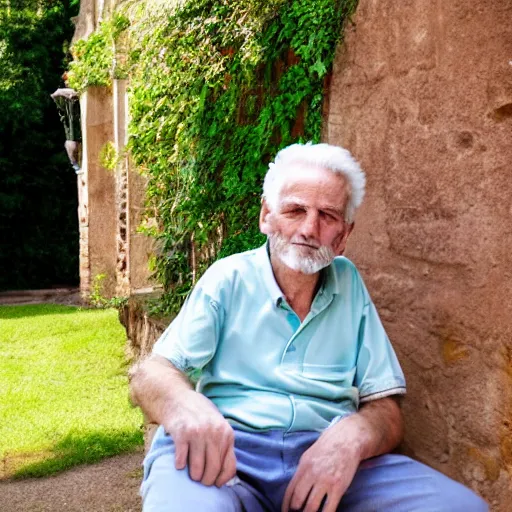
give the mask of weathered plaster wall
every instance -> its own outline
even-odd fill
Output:
[[[108,88],[100,87],[90,87],[81,99],[82,123],[85,128],[84,132],[84,159],[82,163],[84,175],[78,179],[85,179],[87,183],[88,223],[88,238],[82,242],[87,243],[88,253],[87,261],[80,261],[81,290],[85,291],[93,285],[96,276],[102,274],[106,276],[102,282],[102,293],[107,297],[115,294],[116,288],[116,272],[117,254],[116,241],[117,219],[116,196],[116,183],[114,173],[103,168],[100,163],[100,152],[106,142],[114,139],[113,111],[112,96]],[[89,277],[88,287],[84,282],[86,273]]]
[[[86,38],[95,30],[97,21],[97,5],[96,7],[97,0],[80,0],[79,15],[71,19],[75,25],[75,31],[72,40],[73,43],[80,39]]]
[[[512,0],[459,0],[452,2],[417,0],[386,1],[360,0],[353,23],[346,28],[346,43],[337,56],[331,87],[329,114],[325,132],[329,142],[344,145],[360,160],[368,176],[368,196],[358,217],[347,255],[358,264],[403,364],[408,381],[409,396],[404,404],[407,426],[405,450],[477,490],[493,504],[493,510],[509,511],[512,498],[512,13]]]

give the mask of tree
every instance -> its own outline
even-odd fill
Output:
[[[0,269],[0,289],[42,287],[59,283],[76,283],[78,271],[78,245],[76,180],[63,149],[64,133],[50,94],[59,86],[66,63],[64,59],[67,42],[71,39],[73,28],[69,18],[77,13],[78,0],[0,0]]]

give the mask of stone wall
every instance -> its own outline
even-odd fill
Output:
[[[156,294],[137,294],[130,297],[126,305],[121,308],[119,312],[119,317],[121,324],[125,327],[127,335],[128,343],[127,347],[129,359],[134,362],[142,359],[149,355],[154,344],[159,337],[170,323],[172,318],[164,317],[156,317],[148,312],[148,305],[152,299],[156,298]]]
[[[127,340],[126,351],[128,360],[135,364],[149,355],[154,344],[159,337],[170,323],[172,318],[166,317],[162,318],[149,314],[148,309],[148,304],[158,295],[154,293],[144,294],[135,294],[130,297],[126,305],[121,308],[119,312],[119,320],[126,330],[127,336]],[[149,448],[157,426],[156,424],[144,421],[144,441],[146,452]]]
[[[116,283],[116,185],[115,175],[102,167],[99,155],[106,142],[114,139],[113,109],[112,97],[108,88],[91,86],[81,98],[82,125],[84,126],[82,170],[78,176],[81,203],[79,207],[86,215],[80,225],[81,234],[80,243],[80,275],[81,289],[83,296],[87,296],[99,275],[106,276],[101,280],[102,292],[107,296],[115,295]]]
[[[149,260],[155,246],[153,239],[139,232],[145,210],[145,180],[131,165],[125,153],[128,127],[127,80],[114,80],[112,87],[89,87],[81,97],[83,148],[82,170],[78,175],[80,231],[80,279],[82,295],[86,300],[96,283],[100,285],[100,293],[106,297],[126,296],[141,289],[146,290],[152,286]],[[117,157],[116,169],[108,170],[101,165],[101,153],[108,143],[114,146]],[[106,276],[100,281],[96,281],[99,275]]]
[[[405,449],[443,472],[471,486],[489,500],[496,511],[510,510],[512,459],[512,67],[512,4],[511,0],[436,2],[421,0],[384,1],[360,0],[353,23],[346,26],[346,45],[338,51],[331,87],[329,112],[325,133],[329,142],[347,146],[361,162],[368,176],[368,193],[347,252],[361,270],[403,364],[408,381],[409,396],[404,405],[407,428]]]
[[[128,296],[130,292],[129,254],[130,250],[129,239],[130,226],[128,220],[129,202],[129,163],[128,158],[125,154],[125,147],[128,141],[127,126],[128,115],[127,94],[127,80],[113,80],[113,102],[116,107],[114,111],[114,146],[119,160],[115,170],[116,190],[116,281],[116,296]]]
[[[87,299],[95,284],[99,284],[99,291],[104,297],[128,296],[132,293],[151,290],[154,285],[149,267],[149,261],[155,249],[154,240],[139,231],[144,218],[146,181],[131,165],[125,153],[129,119],[127,80],[115,79],[110,87],[89,87],[81,97],[83,148],[82,170],[78,176],[80,235],[80,285],[83,298]],[[73,20],[76,27],[73,41],[87,37],[98,27],[102,20],[110,16],[114,7],[127,0],[81,0],[79,15]],[[108,143],[114,146],[117,158],[116,168],[110,171],[101,166],[101,153]],[[120,47],[116,58],[123,58],[124,49]],[[148,0],[148,5],[157,6],[159,0]],[[101,281],[97,281],[97,275],[106,275]]]

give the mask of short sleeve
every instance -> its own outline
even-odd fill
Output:
[[[187,299],[180,312],[158,340],[153,348],[153,353],[165,357],[177,368],[189,376],[193,375],[204,368],[211,360],[215,354],[217,347],[224,318],[224,311],[221,305],[209,295],[201,285],[200,280]]]
[[[360,403],[362,403],[392,395],[405,394],[406,390],[404,376],[393,348],[387,336],[374,305],[370,300],[364,307],[359,331],[357,364],[356,369],[355,384],[359,390]]]

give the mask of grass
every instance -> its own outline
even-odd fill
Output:
[[[78,464],[95,462],[106,457],[133,450],[143,444],[141,413],[129,405],[124,351],[126,336],[114,310],[81,310],[75,307],[47,305],[0,306],[0,478],[50,475]]]

